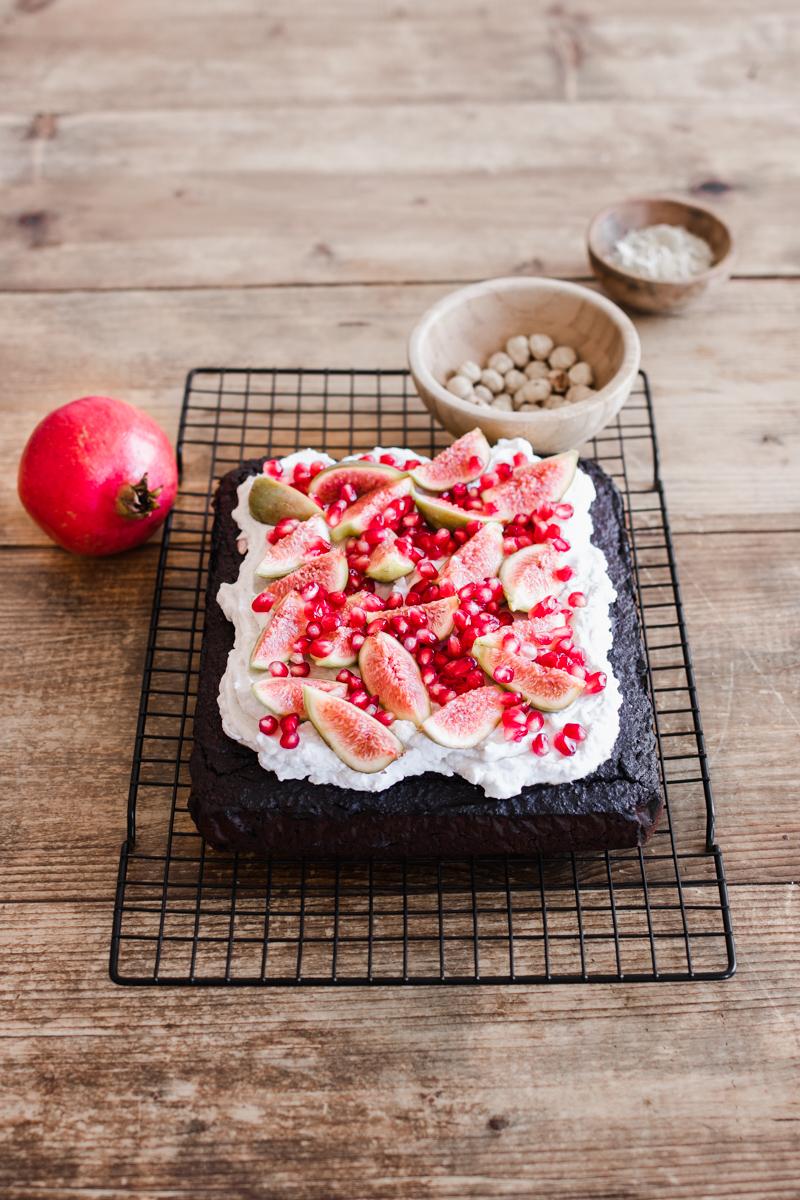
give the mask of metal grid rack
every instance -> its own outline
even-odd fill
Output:
[[[310,985],[625,982],[723,979],[736,968],[722,855],[715,842],[713,800],[672,546],[662,490],[649,384],[644,374],[616,421],[582,449],[612,476],[623,493],[648,663],[666,808],[659,828],[645,850],[460,861],[293,861],[224,855],[203,843],[187,811],[188,771],[212,519],[210,501],[218,477],[250,456],[280,456],[306,445],[324,448],[335,458],[382,443],[434,454],[449,440],[420,404],[404,371],[205,369],[193,371],[187,379],[178,442],[183,488],[166,527],[159,560],[129,792],[127,838],[121,849],[109,972],[116,983],[135,985]]]

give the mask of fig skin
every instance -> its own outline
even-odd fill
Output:
[[[107,556],[135,547],[148,539],[165,520],[174,502],[179,477],[173,447],[163,430],[150,417],[125,401],[103,396],[84,396],[53,411],[40,422],[27,442],[19,464],[18,493],[24,508],[50,539],[68,551],[85,556]]]

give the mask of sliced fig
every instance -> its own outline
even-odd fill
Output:
[[[305,719],[306,713],[303,701],[303,690],[304,686],[324,691],[339,696],[346,696],[347,690],[346,685],[335,681],[287,676],[282,678],[261,678],[252,685],[252,690],[257,698],[269,712],[278,717],[294,714],[298,715],[301,719]]]
[[[318,583],[329,591],[339,591],[345,588],[348,578],[348,568],[346,556],[343,550],[337,548],[310,560],[302,566],[274,583],[267,589],[277,602],[291,592],[299,589],[308,583]]]
[[[400,478],[404,472],[388,465],[357,460],[352,462],[338,463],[322,470],[314,477],[309,485],[308,492],[319,504],[325,506],[338,500],[343,486],[348,483],[354,490],[357,497]]]
[[[370,577],[380,582],[389,583],[410,573],[414,568],[414,561],[403,552],[402,543],[393,533],[392,536],[376,546],[371,553],[366,573]]]
[[[450,579],[457,591],[469,583],[477,583],[496,576],[503,560],[503,528],[497,521],[490,521],[479,530],[451,556],[440,572],[440,580]]]
[[[396,639],[383,631],[367,637],[359,653],[359,671],[370,695],[377,695],[382,706],[400,719],[408,720],[419,726],[430,714],[430,700],[415,659]]]
[[[491,452],[489,444],[480,428],[475,428],[457,440],[429,462],[421,464],[412,470],[411,474],[414,481],[418,486],[433,492],[441,492],[446,491],[458,483],[468,483],[479,477],[487,466]]]
[[[433,740],[444,747],[455,749],[466,749],[475,747],[495,729],[504,711],[503,699],[505,694],[499,687],[484,686],[462,694],[446,704],[424,722],[421,729]]]
[[[502,680],[497,680],[502,686],[522,695],[525,701],[541,711],[559,711],[569,706],[584,690],[585,682],[558,668],[546,668],[522,656],[510,654],[501,649],[487,645],[479,638],[474,644],[472,653],[486,674],[493,678],[499,668],[511,669],[502,672]]]
[[[333,530],[333,539],[340,541],[347,537],[358,535],[364,531],[375,516],[383,512],[393,501],[409,494],[412,486],[411,479],[405,475],[391,483],[372,490],[362,496],[345,510],[339,523]]]
[[[578,451],[571,450],[536,462],[517,467],[508,480],[482,492],[482,498],[497,520],[508,521],[517,513],[530,514],[542,503],[559,501],[572,483],[578,463]]]
[[[397,616],[407,617],[412,610],[422,612],[428,619],[427,626],[439,640],[448,636],[453,627],[453,616],[459,605],[459,600],[457,596],[449,596],[437,600],[410,606],[401,606],[390,611],[376,612],[372,617],[372,621],[382,617]]]
[[[294,643],[304,632],[307,622],[305,601],[296,593],[292,592],[284,597],[272,610],[267,624],[262,630],[251,653],[250,666],[255,669],[266,670],[273,661],[286,662],[292,653]]]
[[[509,607],[513,610],[527,612],[546,596],[557,593],[561,585],[553,574],[557,561],[557,554],[547,542],[526,547],[505,559],[500,569],[500,578]]]
[[[353,770],[366,773],[374,773],[385,769],[403,753],[403,745],[388,728],[356,706],[348,701],[306,685],[304,689],[304,702],[306,713],[323,739],[339,758]]]
[[[492,516],[481,513],[466,510],[448,501],[443,500],[435,496],[430,496],[414,491],[413,496],[416,506],[428,522],[436,528],[456,529],[464,527],[474,521],[485,523],[497,519]]]
[[[305,520],[320,513],[319,505],[299,490],[268,475],[261,474],[255,478],[249,494],[249,509],[252,516],[257,520],[265,524],[274,525],[286,518],[295,518]]]
[[[525,647],[530,647],[530,656],[534,656],[544,650],[551,648],[555,640],[555,631],[565,628],[566,622],[564,616],[558,610],[544,616],[517,621],[511,626],[503,626],[492,632],[480,636],[482,644],[498,647],[502,646],[505,639],[511,635],[515,636],[520,642],[523,655],[529,654]]]
[[[303,522],[288,534],[274,543],[268,542],[265,555],[256,570],[256,575],[266,579],[279,578],[299,568],[305,560],[309,551],[317,547],[323,550],[330,550],[328,527],[321,516],[314,516]]]

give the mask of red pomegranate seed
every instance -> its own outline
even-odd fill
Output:
[[[585,595],[581,592],[574,592],[569,595],[568,600],[569,605],[573,608],[580,608],[585,607],[587,603]]]
[[[339,499],[348,505],[354,502],[357,498],[357,493],[355,488],[349,483],[345,483],[340,490],[340,494]]]
[[[533,709],[527,714],[527,727],[529,732],[537,732],[543,728],[544,720],[542,713],[537,710]]]
[[[506,692],[501,699],[501,704],[506,708],[520,705],[522,702],[522,697],[519,693],[513,692]]]
[[[555,550],[560,553],[564,553],[570,551],[571,545],[567,540],[562,537],[557,538],[553,538],[550,543]]]
[[[385,726],[390,726],[394,721],[394,715],[390,712],[384,710],[380,710],[375,714],[377,720]]]
[[[417,458],[411,458],[406,460],[403,469],[409,471],[415,468],[421,464],[421,460]]]
[[[519,639],[513,633],[508,633],[503,637],[502,648],[507,652],[516,654],[520,652],[521,646]]]
[[[563,654],[569,655],[574,648],[571,636],[570,637],[560,638],[555,644],[555,650]]]
[[[555,596],[549,594],[539,602],[532,611],[531,615],[534,617],[544,617],[555,611],[558,607],[558,603]]]
[[[424,579],[433,579],[438,573],[434,563],[427,559],[421,559],[416,568],[420,576]]]
[[[502,716],[502,721],[505,726],[527,726],[526,714],[521,706],[514,706],[506,709]]]
[[[300,654],[305,654],[308,650],[311,638],[306,637],[300,637],[293,642],[292,646],[293,650]]]
[[[265,461],[262,469],[264,473],[276,478],[280,478],[283,473],[283,468],[279,461],[275,459],[269,459]]]
[[[391,454],[387,452],[380,455],[378,461],[382,464],[392,466],[396,466],[396,461],[395,457]]]
[[[513,472],[511,464],[504,462],[500,462],[495,469],[497,475],[500,482],[504,482],[510,478]]]
[[[458,632],[461,633],[466,630],[470,623],[470,617],[460,609],[457,609],[453,615],[453,619],[454,625]]]
[[[571,503],[563,502],[553,506],[553,514],[560,519],[570,519],[574,514],[574,509]]]
[[[405,649],[410,653],[415,653],[418,647],[418,638],[414,635],[410,635],[402,639],[402,643]]]
[[[511,613],[508,609],[499,611],[498,616],[501,626],[509,626],[513,624],[513,617]]]
[[[252,610],[256,612],[268,612],[274,606],[274,597],[268,591],[264,591],[256,596],[253,600],[251,606]]]
[[[430,666],[426,666],[421,672],[421,678],[426,687],[429,687],[437,681],[437,675],[435,669]]]
[[[607,684],[607,677],[605,673],[598,671],[586,674],[586,685],[585,690],[586,694],[595,694],[604,690]]]
[[[564,725],[563,730],[564,735],[571,740],[579,743],[585,741],[587,736],[587,732],[583,726],[575,721]]]
[[[350,640],[352,651],[358,651],[362,647],[366,638],[364,633],[360,632],[354,632],[351,636]]]
[[[446,644],[446,651],[448,656],[452,659],[459,657],[462,652],[462,646],[459,638],[455,635],[451,634],[448,638]]]
[[[564,731],[562,730],[556,733],[553,739],[553,744],[558,751],[564,756],[568,757],[575,754],[577,747],[576,743],[566,737]]]
[[[403,637],[408,634],[410,627],[408,620],[402,616],[395,616],[390,619],[390,626],[395,633],[401,637]]]
[[[521,452],[516,452],[513,457],[513,466],[518,467],[524,465],[528,461],[525,455]]]
[[[279,742],[281,747],[288,750],[295,749],[299,743],[299,736],[297,732],[286,732],[281,735]]]
[[[326,512],[326,521],[331,528],[335,528],[341,521],[343,510],[335,510],[334,505]]]
[[[438,650],[434,652],[433,665],[437,670],[442,670],[448,663],[450,661],[447,654],[444,650]]]
[[[536,661],[539,665],[546,667],[556,667],[558,664],[558,656],[555,652],[549,651],[537,656]]]
[[[504,684],[512,682],[514,678],[514,672],[513,668],[506,666],[498,666],[493,673],[493,678],[497,683]]]
[[[298,728],[299,722],[299,715],[292,713],[283,716],[280,720],[280,727],[285,732],[293,732]]]
[[[320,584],[315,582],[309,582],[300,589],[300,595],[305,601],[310,602],[316,600],[320,595],[322,590]]]
[[[352,673],[346,668],[342,668],[336,676],[336,680],[341,683],[349,684],[352,679],[355,678]]]
[[[429,665],[433,658],[433,652],[430,646],[425,645],[420,648],[417,655],[417,660],[420,665],[424,667]]]
[[[306,661],[301,663],[293,663],[290,667],[290,672],[293,677],[304,677],[309,675],[310,671],[310,666]]]
[[[473,690],[484,685],[484,677],[482,671],[479,669],[473,669],[466,677],[465,683],[467,683],[469,690]]]
[[[268,715],[261,718],[259,722],[259,731],[264,734],[271,736],[276,732],[279,726],[277,718],[272,715]]]
[[[423,646],[430,647],[437,643],[436,635],[430,629],[422,628],[417,633],[418,642]]]
[[[362,687],[357,690],[352,692],[349,698],[352,703],[358,707],[364,708],[369,704],[370,699],[367,693]]]
[[[584,680],[586,677],[587,672],[583,666],[574,662],[568,667],[568,672],[576,678]]]
[[[286,663],[277,661],[270,662],[269,669],[270,674],[274,677],[286,677],[289,673],[289,669]]]
[[[333,643],[331,639],[317,636],[313,638],[310,644],[309,649],[310,654],[316,658],[324,658],[332,652],[333,648]]]
[[[386,607],[391,610],[402,606],[404,602],[404,598],[400,592],[394,591],[389,594],[386,600]]]
[[[539,732],[532,740],[531,745],[531,749],[533,753],[540,757],[544,756],[549,753],[550,747],[549,740],[545,734]]]

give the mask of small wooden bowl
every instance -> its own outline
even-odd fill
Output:
[[[631,199],[605,209],[596,215],[591,222],[587,234],[587,249],[594,273],[606,292],[620,303],[645,312],[661,312],[683,308],[728,278],[732,267],[733,241],[729,228],[715,213],[704,207],[669,198],[643,197]],[[614,264],[611,259],[614,245],[631,230],[644,228],[656,224],[666,224],[682,226],[709,243],[713,255],[711,268],[687,281],[670,282],[649,280],[625,270]]]
[[[611,421],[628,398],[639,368],[640,342],[631,320],[606,298],[578,285],[547,278],[514,277],[495,279],[464,287],[444,297],[423,315],[411,333],[408,348],[409,368],[420,396],[435,418],[457,437],[479,425],[491,443],[500,438],[526,437],[538,453],[549,454],[582,445]],[[459,399],[443,385],[463,361],[470,359],[482,364],[516,334],[546,333],[558,344],[568,344],[594,368],[597,395],[557,408],[506,412]]]

